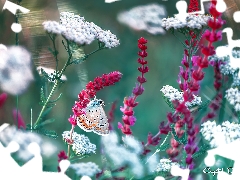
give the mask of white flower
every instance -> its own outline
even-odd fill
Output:
[[[112,162],[114,167],[117,168],[127,165],[129,166],[131,171],[134,175],[135,177],[140,178],[144,175],[143,174],[144,170],[140,160],[140,155],[141,151],[137,150],[137,151],[132,149],[132,146],[130,149],[127,147],[125,147],[118,142],[117,135],[115,132],[109,132],[111,133],[107,136],[105,136],[101,137],[103,147],[105,154]],[[137,141],[134,139],[129,139],[127,140],[125,139],[127,143],[130,141]]]
[[[160,159],[160,164],[159,162],[155,170],[157,172],[163,171],[168,172],[170,171],[172,166],[175,165],[179,167],[181,166],[177,163],[173,162],[169,159]]]
[[[46,21],[42,23],[42,24],[44,28],[44,30],[45,30],[50,33],[56,34],[60,34],[65,31],[65,27],[58,23],[59,22],[53,21]]]
[[[222,125],[217,125],[216,127],[216,122],[207,121],[201,125],[202,127],[200,131],[206,140],[209,141],[212,148],[217,147],[221,144],[227,144],[235,140],[240,138],[240,126],[239,124],[231,123],[228,121],[223,122]]]
[[[18,143],[20,147],[20,148],[17,152],[17,158],[20,160],[26,161],[33,157],[33,153],[32,155],[28,150],[28,145],[33,142],[34,142],[40,145],[42,155],[48,157],[49,157],[56,153],[57,149],[56,146],[55,141],[52,141],[48,138],[42,137],[38,134],[33,132],[20,130],[18,129],[14,126],[10,126],[1,132],[0,133],[0,140],[4,145],[8,145],[11,141],[14,141]]]
[[[219,57],[216,55],[212,56],[210,56],[209,59],[210,62],[217,62],[221,63],[220,68],[220,72],[225,75],[232,75],[233,77],[233,81],[232,86],[239,86],[240,84],[240,73],[237,73],[237,70],[240,69],[240,64],[239,66],[235,65],[233,66],[230,62],[230,58],[228,54],[228,56],[220,57]],[[240,58],[240,51],[238,50],[232,50],[232,56],[235,58]]]
[[[18,95],[23,93],[27,88],[30,83],[34,78],[31,69],[31,56],[29,52],[22,47],[20,46],[11,46],[13,47],[8,47],[7,50],[0,49],[0,55],[1,53],[0,60],[0,86],[2,90],[6,92],[14,95]]]
[[[239,92],[238,88],[231,88],[227,90],[226,89],[226,93],[225,97],[229,102],[230,104],[234,106],[234,108],[236,111],[240,111],[240,90]]]
[[[38,66],[37,69],[37,70],[40,76],[41,74],[42,76],[42,70],[43,70],[47,73],[50,78],[54,78],[53,77],[55,73],[55,70],[50,68],[47,68],[42,66]],[[67,79],[68,78],[64,75],[62,75],[60,79],[63,81],[66,81]],[[48,79],[51,83],[52,81]]]
[[[137,154],[138,154],[142,153],[143,149],[142,145],[139,141],[135,140],[136,139],[132,136],[127,136],[123,138],[124,143],[130,148]]]
[[[180,92],[176,89],[171,86],[167,85],[166,86],[162,86],[164,87],[160,90],[166,98],[168,98],[170,101],[177,100],[181,102],[183,102],[184,98],[183,100],[183,92]],[[193,94],[194,99],[190,102],[186,102],[185,105],[189,108],[196,105],[200,105],[202,103],[201,99],[202,98],[194,95]]]
[[[157,153],[153,155],[153,153],[149,153],[145,159],[145,162],[148,162],[146,163],[148,171],[149,174],[153,174],[156,169],[156,168],[158,165],[159,161],[159,157],[158,153]]]
[[[188,27],[192,29],[202,29],[204,25],[205,26],[207,25],[207,21],[211,18],[210,16],[202,15],[194,15],[188,14],[186,17],[185,21],[182,21],[177,18],[178,17],[174,17],[166,18],[162,19],[162,26],[167,30],[171,29],[172,28],[177,29],[184,28]]]
[[[84,135],[76,134],[78,133],[74,132],[72,134],[73,145],[72,143],[72,150],[78,155],[84,155],[94,153],[96,152],[96,145],[91,143],[89,139],[89,138]],[[70,139],[70,131],[64,131],[62,135],[64,141],[66,141]]]
[[[90,177],[94,176],[98,173],[101,172],[101,171],[98,166],[97,164],[96,166],[96,164],[92,162],[87,162],[89,163],[78,163],[72,164],[71,163],[70,168],[74,169],[77,175],[80,176],[90,176]]]
[[[74,15],[74,13],[65,12],[61,12],[60,15],[60,21],[61,25],[65,27],[65,29],[62,33],[62,34],[67,40],[72,41],[80,45],[90,44],[92,41],[97,40],[105,44],[105,47],[110,48],[116,47],[120,44],[118,39],[117,39],[116,35],[112,34],[109,30],[105,31],[103,30],[92,22],[91,23],[86,21],[85,21],[84,17],[80,17],[79,15]]]
[[[118,21],[126,25],[135,30],[144,30],[150,33],[155,35],[158,34],[165,34],[165,32],[163,28],[162,27],[162,18],[166,17],[167,13],[164,6],[160,5],[156,3],[152,3],[154,4],[151,4],[140,6],[135,7],[128,11],[126,11],[119,13],[117,17]]]

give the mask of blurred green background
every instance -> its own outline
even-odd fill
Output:
[[[133,134],[138,140],[146,142],[148,133],[157,134],[160,122],[166,120],[166,115],[170,110],[161,95],[160,90],[164,85],[170,85],[177,89],[178,87],[176,80],[179,72],[179,68],[183,55],[183,48],[176,38],[169,33],[162,35],[153,35],[143,31],[135,31],[126,26],[119,23],[116,18],[118,13],[132,8],[139,5],[146,5],[152,3],[157,3],[166,7],[168,17],[170,17],[177,13],[175,6],[176,0],[159,1],[147,0],[124,0],[108,4],[101,0],[79,0],[76,2],[72,0],[68,0],[67,3],[74,4],[75,10],[89,22],[93,22],[104,29],[108,29],[120,39],[120,45],[116,48],[101,51],[89,57],[83,64],[70,66],[65,73],[68,79],[55,94],[64,93],[61,98],[48,116],[50,118],[56,118],[55,122],[47,127],[47,129],[54,129],[58,133],[59,151],[66,148],[62,141],[61,134],[63,131],[70,130],[71,126],[67,120],[72,113],[72,106],[77,99],[78,93],[82,90],[80,84],[77,73],[77,69],[81,66],[87,71],[89,81],[94,79],[96,76],[100,76],[104,73],[108,73],[112,71],[120,71],[123,75],[121,81],[112,86],[105,88],[97,93],[97,98],[103,99],[106,105],[104,109],[108,113],[113,101],[117,100],[117,107],[115,111],[114,127],[121,136],[121,131],[117,129],[117,122],[121,122],[122,113],[119,109],[123,104],[124,97],[130,96],[138,75],[141,75],[137,69],[139,65],[137,62],[138,57],[137,52],[138,52],[137,41],[141,36],[148,40],[147,47],[148,56],[146,59],[150,70],[146,75],[147,81],[144,85],[145,90],[143,94],[137,98],[138,105],[134,110],[137,119],[136,123],[132,128]],[[33,108],[33,121],[37,118],[41,108],[39,104],[40,98],[40,86],[39,81],[35,80],[24,94],[19,97],[19,109],[26,122],[30,124],[30,109]],[[6,11],[0,13],[0,43],[10,46],[15,44],[15,35],[10,29],[11,23],[14,22],[14,16],[10,13]],[[202,95],[204,94],[211,98],[214,94],[213,81],[213,69],[211,66],[205,70],[206,76],[201,83],[201,87],[200,94],[204,102],[207,99]],[[6,103],[0,111],[0,124],[7,122],[13,125],[12,109],[16,107],[16,97],[9,96]],[[100,137],[93,133],[86,133],[76,126],[75,131],[88,136],[91,142],[97,145],[97,153],[88,158],[82,161],[93,161],[100,164],[100,156],[99,152],[100,142]],[[58,13],[55,0],[48,0],[50,1],[38,2],[38,7],[43,9],[48,14],[48,20],[57,20],[56,15]],[[66,59],[66,53],[62,47],[61,40],[61,36],[58,39],[58,47],[60,50],[60,63],[62,66]],[[97,43],[95,42],[84,48],[86,54],[96,49]],[[20,45],[27,46],[23,35],[20,34]],[[226,36],[223,34],[223,41],[217,44],[222,45],[226,44]],[[57,154],[50,163],[57,164]],[[239,32],[234,31],[234,38],[239,37]],[[232,28],[238,29],[238,25],[237,26]],[[34,65],[33,70],[37,69]],[[37,72],[35,74],[37,78]]]

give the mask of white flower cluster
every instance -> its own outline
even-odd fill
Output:
[[[220,65],[220,72],[225,75],[232,75],[233,77],[233,81],[232,86],[239,86],[240,84],[240,73],[237,73],[238,68],[240,71],[240,63],[239,66],[234,65],[236,66],[231,65],[230,61],[230,57],[229,56],[219,57],[216,55],[209,57],[209,61],[222,62],[222,65]],[[232,56],[235,58],[240,58],[240,51],[238,50],[232,50]]]
[[[177,100],[181,102],[183,102],[184,98],[183,100],[183,92],[180,92],[176,89],[171,86],[167,85],[166,86],[162,86],[164,87],[160,90],[166,98],[168,98],[170,101]],[[191,102],[186,102],[185,105],[189,108],[196,105],[200,105],[202,103],[201,99],[202,98],[194,95],[193,94],[194,98]]]
[[[144,30],[152,34],[165,34],[165,30],[162,27],[162,18],[166,17],[167,13],[165,7],[156,3],[152,3],[154,4],[151,4],[140,6],[135,7],[128,11],[126,11],[119,13],[117,17],[118,21],[126,25],[135,30]]]
[[[44,21],[46,22],[42,22],[44,23],[42,24],[44,28],[47,32],[55,34],[59,34],[63,33],[66,29],[64,26],[55,21]]]
[[[159,161],[159,154],[157,153],[153,154],[155,153],[149,153],[145,159],[146,164],[147,168],[149,174],[153,174],[155,172],[157,165],[158,167]]]
[[[31,68],[32,63],[31,62],[31,56],[29,52],[27,50],[20,46],[5,47],[4,49],[2,45],[2,47],[0,50],[0,88],[4,91],[13,95],[18,95],[24,93],[24,91],[26,91],[28,86],[33,79],[34,79]]]
[[[217,147],[222,144],[227,144],[232,142],[235,140],[240,138],[240,126],[239,124],[231,123],[228,121],[223,122],[222,125],[216,125],[216,122],[214,121],[207,121],[201,125],[202,127],[200,131],[206,140],[210,142],[210,146],[213,148]]]
[[[29,144],[33,142],[34,142],[40,145],[42,155],[48,157],[49,157],[56,153],[57,149],[56,146],[55,141],[52,141],[47,138],[42,137],[38,134],[33,132],[21,130],[18,129],[14,126],[10,126],[0,132],[0,142],[4,144],[6,146],[12,141],[14,141],[18,143],[20,147],[16,154],[18,160],[26,161],[32,158],[33,156],[33,154],[29,152],[28,147]]]
[[[80,155],[84,155],[88,154],[95,153],[96,149],[96,145],[91,143],[89,139],[89,138],[84,135],[76,134],[78,133],[74,132],[72,134],[73,145],[72,143],[72,150],[76,153],[74,154]],[[70,131],[64,131],[62,135],[64,141],[69,140],[70,138]]]
[[[60,15],[60,24],[57,22],[50,21],[46,21],[43,23],[44,27],[45,30],[50,33],[61,34],[67,39],[67,40],[72,41],[80,45],[90,44],[92,41],[97,40],[103,43],[104,43],[106,48],[111,48],[116,47],[120,44],[118,39],[117,39],[116,35],[112,34],[108,29],[107,31],[103,30],[92,22],[91,23],[86,21],[85,21],[84,17],[80,17],[79,15],[74,15],[74,13],[66,12],[61,12]]]
[[[138,150],[142,148],[136,146],[143,146],[138,142],[134,142],[134,147],[132,144],[131,149],[129,149],[123,145],[119,144],[117,134],[114,132],[109,132],[111,133],[107,136],[102,136],[101,138],[103,147],[106,157],[110,159],[113,162],[114,168],[118,168],[127,165],[129,166],[131,171],[134,175],[137,178],[141,178],[143,175],[144,169],[140,159],[141,151]],[[124,142],[126,142],[137,141],[133,138],[130,140],[126,140],[126,137]]]
[[[124,138],[123,136],[123,141],[126,146],[127,144],[127,147],[135,153],[138,154],[142,153],[143,149],[142,144],[138,141],[132,136],[125,136]]]
[[[98,166],[99,165],[94,164],[96,163],[90,162],[86,162],[88,163],[78,163],[72,164],[71,163],[70,168],[74,169],[76,174],[79,176],[87,176],[91,177],[96,175],[97,173],[101,172],[101,171]]]
[[[38,66],[37,69],[37,70],[40,76],[41,74],[42,76],[42,70],[40,69],[42,69],[47,73],[50,78],[53,78],[54,73],[55,75],[55,70],[50,68],[47,68],[42,66]],[[68,78],[64,75],[62,75],[60,79],[63,81],[66,81],[67,79]]]
[[[174,165],[180,167],[180,166],[178,163],[174,162],[173,162],[169,159],[160,159],[160,164],[159,162],[155,170],[157,172],[159,172],[163,171],[168,172],[170,171],[172,166]]]
[[[231,105],[233,105],[235,110],[238,111],[240,111],[240,90],[239,92],[238,88],[231,88],[227,90],[226,89],[226,93],[225,97]]]
[[[193,29],[202,29],[204,25],[205,26],[206,26],[208,21],[211,17],[210,16],[202,15],[197,15],[189,14],[185,17],[187,18],[183,21],[182,22],[179,18],[175,17],[166,18],[162,19],[162,26],[167,30],[171,29],[172,28],[176,29],[187,28],[187,27]]]

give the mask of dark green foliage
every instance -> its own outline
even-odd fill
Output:
[[[205,154],[210,148],[210,146],[205,144],[204,145],[200,147],[198,151],[192,155],[192,158],[196,159],[203,154]]]

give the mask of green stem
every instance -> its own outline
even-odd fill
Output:
[[[72,124],[72,128],[70,132],[70,141],[72,141],[72,135],[74,130],[74,126]],[[68,145],[68,150],[67,155],[70,160],[70,149],[71,145],[69,143]]]
[[[48,97],[43,106],[36,121],[34,125],[34,127],[35,129],[40,121],[42,115],[47,105],[50,100],[50,98],[51,98],[53,94],[56,89],[59,82],[59,80],[56,80],[52,89],[49,95],[48,96]],[[65,64],[59,75],[61,77],[62,75],[69,63],[70,58],[71,60],[71,55],[68,59],[68,60]]]
[[[16,110],[17,111],[16,114],[17,112],[16,116],[17,128],[19,128],[18,117],[18,113],[19,109],[18,104],[19,98],[17,94],[16,99],[16,107],[17,105]],[[15,45],[18,46],[19,44],[18,33],[15,33]],[[16,12],[15,18],[15,22],[18,23],[18,12]],[[18,1],[17,4],[20,4]]]
[[[56,62],[56,72],[58,69],[58,61],[59,63],[58,56],[58,51],[56,49],[56,42],[55,44],[56,35],[51,36],[49,33],[50,40],[51,39],[52,40],[54,51],[54,55]]]

